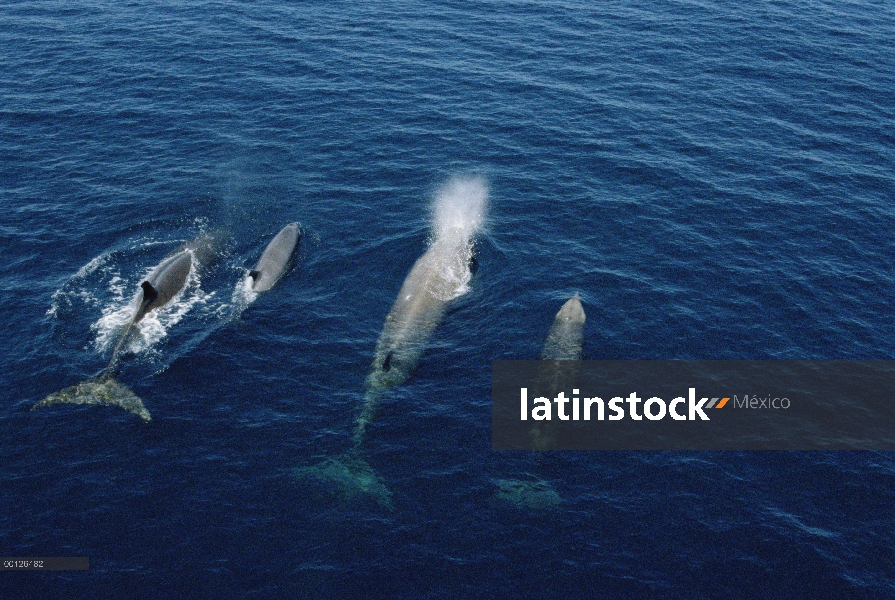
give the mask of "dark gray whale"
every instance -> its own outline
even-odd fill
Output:
[[[150,311],[165,306],[186,287],[190,274],[196,266],[210,255],[213,236],[203,236],[192,242],[179,251],[169,256],[156,266],[141,284],[141,297],[134,315],[123,331],[114,349],[108,366],[96,377],[49,395],[35,404],[32,409],[57,404],[98,404],[118,406],[140,417],[147,422],[152,419],[141,399],[126,386],[114,378],[115,367],[120,353],[133,329]]]
[[[122,333],[119,340],[114,349],[110,363],[106,370],[111,370],[117,360],[120,349],[128,337],[133,326],[143,319],[148,312],[165,305],[185,287],[195,259],[192,249],[186,248],[163,260],[147,277],[141,284],[142,296],[139,306],[133,317]]]

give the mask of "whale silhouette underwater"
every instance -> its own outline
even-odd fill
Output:
[[[32,409],[60,404],[97,405],[117,406],[149,422],[152,417],[141,399],[115,377],[117,363],[127,342],[145,316],[152,311],[166,306],[184,290],[191,274],[210,260],[219,241],[219,234],[208,234],[197,238],[166,258],[154,268],[140,285],[139,299],[133,315],[120,334],[108,364],[97,376],[49,395],[35,404]],[[253,291],[268,291],[286,271],[298,244],[300,233],[298,223],[290,223],[279,232],[268,245],[250,275]]]
[[[565,302],[557,314],[547,336],[541,356],[542,363],[538,373],[539,385],[547,389],[565,389],[570,381],[574,379],[582,353],[583,332],[586,316],[581,301],[580,294],[576,292],[570,299]],[[497,488],[495,498],[508,502],[520,508],[539,510],[551,509],[560,504],[561,498],[549,483],[530,473],[526,473],[524,478],[511,478],[497,479],[493,481]],[[540,450],[550,449],[556,443],[548,427],[535,425],[529,432],[534,447]],[[535,467],[542,453],[534,452]]]

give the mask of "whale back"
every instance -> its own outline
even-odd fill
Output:
[[[253,280],[252,289],[257,292],[269,290],[284,273],[298,245],[300,234],[298,223],[291,223],[283,228],[270,242],[250,274]]]
[[[566,302],[557,314],[546,340],[542,355],[542,360],[580,360],[582,351],[583,328],[586,318],[578,292]]]
[[[165,305],[184,288],[193,265],[193,256],[191,250],[182,250],[166,259],[153,270],[142,285],[144,292],[143,307],[143,314],[154,309]]]
[[[373,367],[367,382],[368,387],[386,387],[399,384],[407,379],[419,360],[432,333],[441,321],[449,303],[463,293],[471,275],[470,268],[473,245],[464,240],[439,238],[415,263],[408,274],[388,315],[378,342]]]

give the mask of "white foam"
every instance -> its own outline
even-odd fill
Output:
[[[232,318],[238,318],[249,305],[257,299],[258,295],[252,288],[253,281],[246,269],[244,277],[238,281],[233,291],[231,299],[232,313]],[[222,310],[226,307],[222,305]]]
[[[108,288],[111,293],[117,298],[123,298],[124,294],[126,290],[126,283],[117,273],[114,274],[109,282]]]
[[[166,305],[150,312],[135,326],[135,330],[126,344],[125,350],[134,353],[141,353],[152,347],[165,337],[169,329],[181,321],[184,316],[197,306],[205,304],[215,296],[214,292],[206,293],[201,289],[200,280],[197,270],[192,269],[184,288]],[[142,291],[136,292],[131,298],[126,300],[123,294],[126,287],[119,277],[110,283],[110,290],[119,291],[118,297],[109,305],[103,309],[103,316],[90,327],[95,333],[94,345],[99,352],[106,352],[115,344],[125,328],[130,322],[139,307],[142,297]],[[139,280],[145,280],[155,267],[146,271]]]
[[[71,279],[77,279],[82,278],[93,272],[98,268],[106,263],[110,255],[109,253],[105,253],[96,257],[80,268],[76,274]]]
[[[472,258],[474,236],[484,227],[489,189],[486,180],[480,176],[456,176],[447,182],[438,193],[433,204],[433,229],[434,237],[430,250],[436,268],[440,275],[431,285],[429,291],[436,297],[443,301],[449,301],[467,293],[470,289],[468,285],[471,278],[470,262]]]
[[[51,300],[51,305],[46,314],[51,317],[56,317],[62,300],[70,296],[79,297],[86,304],[95,304],[96,300],[95,296],[85,289],[75,290],[71,289],[80,281],[95,272],[96,270],[105,265],[112,253],[104,253],[92,259],[78,270],[65,284],[53,293]]]

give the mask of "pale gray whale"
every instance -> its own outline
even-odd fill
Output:
[[[576,292],[560,309],[548,334],[541,357],[542,360],[580,360],[582,352],[582,346],[583,328],[586,318],[580,299],[580,295]]]
[[[403,383],[409,377],[423,353],[432,333],[441,321],[450,302],[465,293],[475,265],[474,238],[483,223],[487,199],[487,186],[480,178],[458,179],[452,181],[437,198],[434,206],[435,236],[429,248],[415,263],[408,274],[388,315],[378,340],[370,373],[366,379],[363,409],[358,419],[354,436],[356,443],[360,442],[366,426],[371,420],[381,394],[386,388]]]
[[[252,291],[259,292],[269,290],[285,272],[299,242],[300,232],[298,223],[289,223],[269,243],[255,266],[249,274],[252,280]]]
[[[486,182],[480,177],[459,177],[451,180],[439,193],[433,206],[434,227],[430,246],[411,268],[386,319],[375,349],[372,366],[366,379],[363,406],[355,427],[353,449],[339,457],[326,460],[316,465],[296,468],[294,472],[299,479],[314,479],[333,486],[347,499],[360,495],[371,497],[384,507],[392,508],[391,492],[360,454],[360,446],[366,426],[371,422],[380,398],[387,388],[403,383],[411,374],[423,353],[432,334],[441,321],[450,302],[467,292],[474,265],[474,239],[484,222],[488,191]]]

